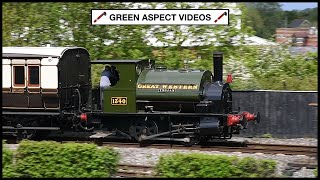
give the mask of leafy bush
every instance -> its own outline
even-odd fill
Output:
[[[216,155],[194,154],[184,154],[176,153],[176,154],[164,156],[161,156],[159,161],[156,167],[156,172],[158,176],[168,178],[177,178],[181,177],[190,178],[221,178],[244,177],[273,177],[275,173],[276,167],[276,162],[271,160],[257,160],[253,158],[246,158],[240,159],[235,156],[231,157],[223,155]]]
[[[241,159],[238,164],[237,166],[241,171],[241,175],[240,173],[239,177],[253,177],[270,177],[274,176],[276,169],[276,162],[272,160],[257,160],[251,157],[246,157],[242,159]]]
[[[317,167],[314,171],[314,174],[316,178],[318,175],[318,169]]]
[[[17,173],[16,175],[13,164],[13,152],[9,149],[5,147],[4,146],[5,142],[3,140],[2,145],[2,170],[3,178],[10,178],[17,177]]]
[[[90,178],[94,177],[98,178],[103,177],[109,177],[116,172],[116,169],[119,158],[117,153],[112,148],[106,148],[98,149],[96,145],[92,144],[67,143],[63,144],[51,141],[33,142],[35,141],[22,141],[17,152],[17,172],[23,175],[20,177],[45,178]]]
[[[2,167],[4,167],[10,164],[12,164],[12,160],[13,152],[7,148],[5,147],[5,143],[3,140],[2,145],[2,152],[3,150],[2,157]]]
[[[234,82],[230,85],[234,90],[261,89],[284,90],[317,90],[318,74],[318,67],[317,54],[310,53],[305,55],[291,55],[288,48],[283,46],[271,47],[266,46],[260,47],[252,47],[241,47],[233,53],[226,57],[225,67],[225,72],[231,72],[234,78]]]

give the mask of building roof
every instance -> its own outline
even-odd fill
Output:
[[[256,36],[247,36],[249,37],[245,37],[245,45],[269,45],[276,46],[280,44],[277,43],[272,41]]]
[[[288,27],[291,28],[295,28],[300,27],[303,23],[307,22],[309,24],[311,23],[307,20],[303,19],[296,19],[294,20],[290,23]]]
[[[83,49],[87,51],[85,48],[79,47],[3,47],[2,50],[2,57],[61,57],[67,50],[72,49]]]

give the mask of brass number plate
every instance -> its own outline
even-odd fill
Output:
[[[111,105],[127,105],[127,97],[111,97]]]

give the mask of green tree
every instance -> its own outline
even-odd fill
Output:
[[[120,3],[91,2],[85,3],[71,3],[55,2],[35,3],[27,2],[25,3],[2,3],[2,9],[3,15],[2,19],[3,25],[3,46],[44,46],[51,43],[51,46],[73,46],[84,47],[89,50],[92,59],[115,59],[134,58],[141,59],[152,58],[152,48],[146,44],[144,37],[146,26],[95,26],[91,25],[91,9],[121,9],[130,7],[130,4]],[[98,75],[100,71],[99,67],[93,67],[93,75]],[[95,76],[92,83],[96,84],[98,79]]]
[[[257,36],[268,39],[271,39],[275,33],[276,28],[281,27],[283,24],[283,12],[279,3],[275,2],[271,2],[265,3],[258,2],[256,3],[246,3],[246,5],[249,9],[253,8],[257,10],[259,13],[261,18],[264,25],[265,26],[259,27],[261,26],[255,27],[258,29],[255,29],[256,33]],[[247,18],[254,18],[249,16],[248,16]]]
[[[105,3],[101,2],[77,3],[48,2],[44,3],[3,3],[3,46],[44,46],[49,43],[53,46],[81,46],[87,48],[90,52],[92,59],[122,58],[139,58],[144,59],[149,58],[153,58],[152,48],[144,36],[151,34],[160,41],[166,44],[170,43],[174,48],[170,48],[170,51],[175,51],[175,58],[183,59],[194,53],[181,54],[183,48],[182,44],[191,41],[188,43],[201,43],[211,47],[207,52],[212,52],[214,44],[218,44],[226,49],[232,45],[230,39],[239,35],[241,31],[235,28],[237,21],[235,16],[231,14],[231,26],[138,26],[92,26],[90,22],[91,18],[89,13],[91,9],[103,8],[107,9],[130,8],[141,8],[143,5],[150,9],[162,4],[166,8],[196,8],[196,4],[192,3]],[[223,8],[226,3],[197,3],[202,9],[209,8]],[[173,67],[181,66],[181,62],[176,63],[171,63]],[[173,38],[169,39],[165,39],[167,34],[172,34]],[[214,38],[214,43],[208,40]],[[203,51],[198,53],[203,55]],[[170,57],[170,53],[165,53]]]
[[[299,13],[299,11],[295,10],[291,10],[293,11],[284,11],[284,21],[283,26],[280,27],[284,27],[287,28],[288,26],[293,20],[298,19],[300,18]]]
[[[255,31],[259,30],[259,31],[263,29],[265,27],[264,20],[261,16],[260,13],[255,7],[251,6],[246,7],[245,5],[246,13],[246,15],[244,17],[244,24],[249,27],[252,27]],[[255,33],[256,35],[256,32]]]
[[[155,26],[151,27],[149,37],[156,39],[157,43],[161,44],[162,48],[158,48],[158,52],[155,56],[158,60],[167,65],[168,67],[173,69],[182,68],[185,60],[193,60],[196,62],[190,67],[200,67],[203,69],[212,70],[212,51],[222,51],[227,54],[235,48],[232,44],[236,41],[241,45],[243,42],[244,35],[250,33],[250,28],[242,26],[244,28],[238,28],[238,21],[241,17],[234,14],[230,14],[230,26],[214,26],[210,25],[206,26],[199,26],[195,25],[185,26],[178,26],[174,25],[168,26]],[[172,9],[209,9],[228,8],[227,3],[189,3],[172,2],[168,3],[163,3],[163,8]],[[155,4],[151,4],[150,8],[156,7]],[[238,6],[239,10],[240,10],[244,7]],[[234,9],[236,7],[230,7]]]
[[[150,47],[144,42],[144,27],[140,26],[92,26],[90,22],[91,18],[90,9],[104,8],[107,9],[127,8],[127,5],[123,3],[105,3],[101,2],[79,3],[64,3],[60,2],[32,3],[29,2],[25,3],[2,3],[3,15],[3,46],[43,46],[47,44],[54,46],[79,46],[87,48],[90,52],[92,59],[111,58],[121,58],[125,57],[142,58],[150,57],[152,55]],[[131,48],[128,50],[128,45]]]
[[[316,26],[317,28],[318,16],[318,8],[306,8],[308,9],[300,10],[284,11],[284,21],[285,19],[287,25],[290,24],[293,20],[298,19],[303,19],[308,20],[311,24],[312,26]],[[283,27],[288,27],[284,25]]]
[[[280,27],[284,19],[281,14],[278,3],[263,3],[237,4],[237,8],[242,11],[241,17],[230,14],[230,26],[95,26],[91,25],[91,9],[124,9],[141,8],[146,9],[161,8],[184,9],[182,8],[202,9],[228,8],[226,3],[183,3],[179,2],[161,3],[118,3],[94,2],[82,3],[46,2],[36,3],[24,2],[22,3],[2,3],[2,10],[3,46],[43,46],[47,44],[54,46],[81,46],[86,48],[90,53],[92,60],[101,59],[155,59],[157,63],[162,63],[173,69],[182,68],[184,60],[192,60],[196,61],[188,66],[192,68],[212,70],[212,52],[219,51],[224,52],[224,73],[234,73],[235,82],[231,85],[236,89],[281,89],[300,90],[304,88],[310,90],[317,89],[317,61],[306,61],[301,57],[292,57],[288,55],[287,49],[278,51],[271,50],[267,47],[248,47],[242,46],[245,35],[253,34],[253,27],[259,37],[271,37],[276,27]],[[100,66],[92,66],[92,77],[94,86],[98,82],[101,70]],[[146,37],[153,38],[164,45],[159,47],[152,47]],[[311,19],[317,19],[317,13],[313,10],[309,14]],[[239,17],[241,21],[241,29],[237,28]],[[238,46],[234,46],[233,42],[238,42]],[[285,88],[282,82],[287,82]]]

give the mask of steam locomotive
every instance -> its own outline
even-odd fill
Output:
[[[154,60],[99,60],[91,61],[89,52],[85,48],[77,47],[3,47],[2,58],[2,106],[3,110],[2,117],[2,129],[4,134],[12,134],[21,139],[28,139],[39,136],[43,137],[53,132],[58,132],[62,133],[73,132],[80,134],[86,133],[92,138],[120,137],[141,142],[149,140],[161,140],[178,141],[191,144],[212,139],[232,139],[232,134],[236,134],[247,127],[249,121],[260,122],[260,113],[250,113],[246,111],[233,111],[232,104],[232,91],[228,82],[223,82],[223,53],[213,53],[214,72],[184,68],[177,70],[169,70],[163,66],[156,65]],[[91,66],[104,64],[114,67],[119,75],[119,80],[111,87],[100,92],[99,87],[94,88],[91,79]],[[103,97],[102,104],[100,98],[100,93]]]

